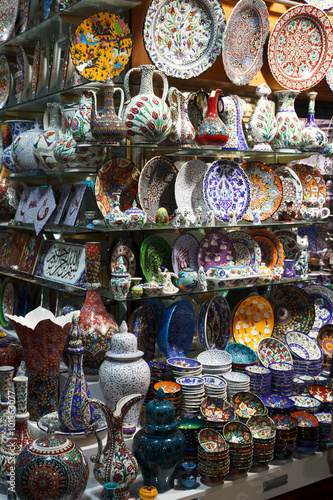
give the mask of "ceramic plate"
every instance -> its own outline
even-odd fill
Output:
[[[269,33],[269,14],[264,0],[240,0],[234,8],[228,20],[224,36],[222,52],[222,57],[225,71],[230,80],[237,85],[246,85],[256,76],[262,65],[263,61],[263,50],[266,39]]]
[[[277,262],[277,249],[273,242],[268,238],[264,236],[254,236],[255,240],[259,246],[261,251],[261,261],[267,268],[272,269],[274,268]]]
[[[112,272],[113,274],[116,264],[121,256],[124,260],[128,271],[132,277],[136,277],[140,276],[139,255],[140,252],[139,247],[135,241],[131,238],[127,237],[120,237],[115,240],[112,244],[108,252],[107,271],[110,278]]]
[[[315,315],[314,307],[311,299],[307,293],[297,286],[286,285],[274,291],[269,297],[271,303],[274,311],[275,324],[274,329],[273,336],[283,341],[287,332],[289,331],[296,330],[308,334],[313,326]]]
[[[196,237],[189,233],[183,233],[176,239],[172,247],[172,264],[174,273],[178,274],[182,270],[189,267],[197,271],[198,270],[197,255],[199,246],[199,242]]]
[[[29,15],[30,0],[19,0],[19,4],[18,11],[19,9],[18,15],[18,19],[16,24],[17,26],[18,23],[19,27],[16,31],[17,34],[20,34],[27,30],[28,25]]]
[[[203,266],[205,271],[214,266],[221,266],[230,265],[232,261],[234,264],[236,260],[236,253],[233,245],[230,239],[225,234],[219,233],[211,233],[206,236],[200,243],[197,257],[198,267]]]
[[[238,304],[234,312],[231,324],[232,331],[235,341],[247,345],[256,351],[258,346],[259,341],[263,338],[269,337],[272,335],[274,324],[274,319],[273,310],[269,302],[264,298],[257,295],[251,295]]]
[[[51,56],[49,71],[49,91],[58,90],[59,79],[60,75],[60,67],[61,53],[61,49],[57,41],[55,41],[53,45],[52,58]]]
[[[204,302],[197,317],[196,324],[196,332],[200,342],[204,349],[218,349],[223,350],[228,342],[230,331],[230,311],[228,303],[223,297],[217,295],[212,298]]]
[[[260,268],[262,256],[260,246],[253,237],[244,231],[233,231],[228,233],[228,237],[232,242],[234,246],[236,254],[236,265],[249,265],[256,270]]]
[[[188,300],[180,300],[166,309],[159,321],[157,336],[157,342],[161,351],[167,359],[171,357],[186,357],[190,350],[192,343],[194,334],[195,320],[194,312],[192,306]]]
[[[76,29],[72,46],[71,51],[72,60],[78,72],[90,81],[105,81],[108,77],[113,78],[122,72],[129,60],[132,50],[132,37],[128,26],[120,17],[108,12],[100,12],[85,19]]]
[[[279,84],[288,89],[302,91],[315,86],[325,75],[330,66],[333,56],[332,46],[333,42],[333,27],[329,18],[322,10],[312,5],[300,5],[288,9],[277,21],[270,36],[268,50],[268,60],[272,74]]]
[[[138,349],[144,352],[144,359],[147,361],[151,361],[154,357],[157,328],[157,323],[154,310],[151,304],[147,303],[140,307],[133,312],[128,321],[128,331],[132,332],[138,338]]]
[[[10,321],[6,314],[12,315],[17,313],[15,312],[17,299],[15,291],[14,283],[7,277],[2,281],[0,289],[0,305],[1,303],[0,312],[0,323],[3,328],[7,328],[10,324]]]
[[[17,103],[23,101],[26,96],[31,77],[31,68],[28,62],[28,60],[24,50],[22,46],[20,46],[17,53],[16,57],[16,61],[17,65],[16,68],[16,72],[14,76],[15,80],[15,95]]]
[[[326,325],[331,323],[333,315],[333,290],[330,288],[323,285],[318,284],[316,285],[308,285],[303,287],[304,291],[309,294],[313,301],[315,310],[315,319],[314,323],[312,327],[312,331],[317,334],[322,326]]]
[[[318,334],[317,340],[318,344],[322,350],[323,354],[327,356],[328,358],[332,358],[333,356],[333,325],[325,325],[325,326],[321,328]]]
[[[112,211],[115,201],[112,194],[116,192],[120,192],[120,210],[124,211],[132,207],[133,201],[137,198],[138,187],[139,171],[133,162],[125,158],[113,158],[104,164],[98,172],[95,184],[95,196],[98,207],[105,218],[107,218],[108,214]]]
[[[208,209],[205,202],[203,192],[203,178],[208,167],[207,164],[200,160],[190,160],[181,167],[177,176],[175,184],[175,197],[178,208],[183,216],[185,215],[185,210],[189,211],[187,218],[193,224],[196,220],[196,208],[201,207],[202,211],[202,220],[204,223],[207,219],[207,215],[206,213]]]
[[[52,423],[55,428],[54,432],[56,436],[57,435],[68,437],[73,436],[79,437],[80,436],[84,439],[86,438],[85,434],[85,430],[80,431],[76,432],[66,432],[62,430],[62,426],[58,416],[58,412],[54,412],[43,416],[38,420],[37,424],[40,429],[45,432],[48,432],[49,424]],[[103,411],[98,409],[94,409],[94,414],[98,420],[99,426],[98,424],[97,432],[101,432],[107,428],[105,417]]]
[[[295,217],[299,219],[300,215],[299,212],[302,207],[303,197],[303,187],[301,182],[297,174],[289,167],[284,165],[275,169],[276,174],[278,175],[281,181],[283,194],[281,203],[279,207],[276,212],[272,216],[272,220],[278,220],[284,211],[289,210],[288,204],[292,203],[291,208],[295,213]]]
[[[41,45],[40,41],[37,41],[34,52],[32,71],[32,78],[31,85],[32,95],[35,96],[37,91],[39,81],[41,65],[41,59],[42,55],[41,50]]]
[[[333,91],[333,63],[332,63],[327,71],[326,75],[325,76],[326,81],[330,89]],[[333,2],[332,5],[333,7]]]
[[[9,39],[14,29],[18,11],[19,0],[0,0],[0,42],[4,42]]]
[[[158,268],[162,266],[166,267],[170,271],[172,267],[171,258],[171,247],[164,239],[157,235],[152,235],[143,240],[140,250],[140,263],[143,274],[147,281],[149,281],[153,278],[159,283],[163,282],[162,277],[158,273]]]
[[[250,210],[242,217],[248,221],[253,221],[253,216],[251,211],[254,209],[260,209],[260,216],[261,220],[266,220],[277,210],[280,205],[282,198],[282,184],[280,179],[276,173],[267,165],[259,162],[250,162],[242,165],[242,168],[249,179],[251,194]]]
[[[225,23],[225,16],[222,6],[218,0],[152,0],[146,12],[143,29],[143,37],[146,50],[153,64],[167,75],[171,77],[186,79],[196,77],[211,67],[221,53]]]
[[[303,200],[307,202],[310,198],[316,200],[321,208],[324,205],[326,200],[326,186],[325,181],[322,176],[318,169],[310,165],[304,164],[297,164],[293,166],[293,169],[299,178],[302,183],[303,189]]]
[[[278,238],[282,244],[283,248],[284,254],[285,259],[293,259],[297,260],[300,254],[300,250],[298,248],[296,244],[297,237],[297,233],[291,230],[286,230],[282,229],[273,232]]]
[[[256,236],[262,236],[266,238],[270,239],[275,246],[277,250],[277,261],[276,265],[281,268],[284,264],[284,253],[282,244],[278,238],[275,234],[268,230],[262,229],[253,229],[251,230],[250,231],[250,235],[256,239]]]
[[[216,218],[223,222],[228,222],[232,213],[237,213],[237,220],[241,220],[250,205],[250,185],[247,176],[237,163],[231,160],[216,160],[209,168],[204,176],[203,187],[204,198],[207,205],[214,213]]]
[[[2,55],[0,55],[0,79],[1,83],[0,88],[0,109],[1,109],[5,106],[8,99],[10,93],[11,83],[11,75],[9,66],[6,57]]]
[[[142,169],[139,180],[139,198],[141,206],[151,221],[155,222],[156,213],[160,207],[166,208],[169,216],[169,222],[173,219],[175,215],[176,204],[175,195],[175,183],[178,172],[176,165],[169,159],[165,157],[157,156],[148,161]]]

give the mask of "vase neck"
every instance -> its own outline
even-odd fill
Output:
[[[79,101],[79,105],[80,109],[81,107],[92,108],[92,96],[91,91],[85,90],[80,94]]]
[[[154,66],[150,65],[141,65],[140,67],[141,71],[141,75],[140,92],[141,95],[150,95],[154,93],[153,86],[153,74],[155,70]]]
[[[114,84],[112,80],[108,79],[104,84],[104,103],[103,114],[110,115],[115,115],[114,102],[113,96],[114,92]]]
[[[313,120],[315,113],[315,102],[317,93],[315,92],[312,93],[312,92],[308,94],[309,98],[309,102],[308,109],[309,119],[312,117]]]

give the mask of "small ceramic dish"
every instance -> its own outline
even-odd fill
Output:
[[[266,413],[266,409],[264,404],[260,398],[255,394],[251,392],[236,392],[232,397],[231,403],[237,416],[243,418],[249,418],[255,415],[264,414]]]
[[[272,395],[264,397],[261,398],[265,406],[269,409],[286,410],[290,410],[295,406],[295,402],[291,399],[287,397],[278,395]]]
[[[225,440],[220,433],[211,428],[205,428],[201,429],[198,435],[198,443],[203,450],[207,453],[214,454],[223,452],[227,451],[229,447]]]
[[[270,417],[261,415],[257,415],[252,417],[247,421],[247,425],[250,429],[254,438],[262,440],[274,440],[276,433],[276,429],[274,421]]]
[[[197,360],[201,363],[203,367],[211,367],[216,368],[231,364],[232,362],[232,357],[228,352],[220,350],[209,350],[201,353],[197,356]]]
[[[157,390],[162,387],[163,390],[165,394],[170,394],[179,393],[177,392],[181,391],[181,386],[177,383],[169,381],[160,381],[162,382],[157,382],[154,386],[154,390],[158,391]]]
[[[206,420],[213,422],[225,422],[230,420],[234,418],[234,411],[232,407],[229,402],[221,398],[207,396],[202,402],[200,408],[201,413]]]
[[[318,419],[312,414],[305,411],[296,411],[291,414],[291,416],[295,418],[297,420],[299,428],[300,427],[318,427],[319,425]]]
[[[219,389],[226,388],[227,384],[226,381],[221,378],[213,376],[205,375],[201,377],[202,378],[206,387]]]
[[[232,421],[225,424],[223,431],[223,435],[227,443],[235,445],[248,445],[253,443],[252,434],[250,429],[244,423],[236,421]]]
[[[234,343],[229,343],[225,350],[232,356],[232,362],[241,365],[247,365],[251,363],[255,363],[258,362],[258,357],[256,352],[250,347],[244,344]]]

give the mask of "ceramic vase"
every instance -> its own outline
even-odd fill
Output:
[[[112,293],[114,299],[119,300],[125,300],[130,289],[131,283],[131,276],[127,269],[123,256],[120,256],[118,260],[116,265],[114,266],[114,270],[111,274],[110,285]]]
[[[63,316],[55,317],[49,310],[39,307],[28,313],[25,317],[19,316],[7,315],[13,325],[22,345],[23,355],[25,363],[26,373],[29,379],[28,402],[28,409],[31,420],[37,421],[40,417],[56,410],[58,401],[58,382],[60,361],[69,335],[73,311]]]
[[[176,282],[178,288],[183,291],[193,291],[198,288],[199,284],[199,277],[198,272],[188,267],[178,272],[178,278]]]
[[[35,158],[39,167],[46,172],[53,172],[62,171],[62,166],[57,161],[54,155],[54,146],[63,139],[62,124],[62,107],[56,103],[48,103],[47,108],[44,114],[43,121],[44,132],[39,135],[33,147]]]
[[[38,119],[36,119],[34,123],[33,127],[26,131],[21,132],[16,138],[13,142],[12,151],[12,157],[15,164],[18,170],[33,174],[40,174],[45,172],[41,169],[40,169],[33,153],[33,145],[36,141],[39,136],[43,131]]]
[[[68,377],[59,399],[58,412],[60,422],[62,423],[66,432],[78,432],[84,430],[85,428],[81,415],[81,410],[82,402],[90,397],[90,392],[85,379],[83,368],[83,364],[84,346],[83,348],[78,325],[78,313],[74,312],[72,320],[72,327],[70,337],[69,346],[66,351],[69,361]],[[86,412],[85,419],[90,422],[93,417],[93,410],[91,406],[86,406]]]
[[[135,228],[140,229],[147,221],[147,216],[145,212],[138,207],[136,202],[134,199],[133,202],[132,207],[128,209],[124,212],[127,217],[127,227],[130,228]]]
[[[152,65],[141,65],[137,68],[132,68],[125,74],[124,85],[126,100],[124,112],[124,119],[127,130],[127,136],[130,141],[134,143],[159,143],[166,139],[171,131],[172,127],[172,118],[170,110],[165,101],[167,96],[168,88],[168,82],[166,76]],[[141,72],[141,78],[140,87],[138,95],[132,98],[130,92],[129,81],[130,75],[134,72]],[[153,79],[154,75],[158,75],[162,78],[163,86],[163,91],[161,99],[154,94],[153,83]]]
[[[301,143],[302,125],[294,109],[294,103],[295,99],[299,93],[298,91],[288,90],[281,91],[275,91],[274,94],[276,95],[278,108],[276,116],[277,126],[277,131],[272,143],[273,149],[279,152],[297,152]]]
[[[198,145],[217,146],[223,147],[227,142],[229,138],[229,134],[225,125],[220,118],[218,112],[218,102],[222,94],[222,90],[218,89],[211,92],[210,97],[205,91],[200,91],[195,95],[194,102],[201,114],[201,120],[196,131],[196,136],[195,138]],[[198,104],[198,99],[201,94],[205,96],[207,100],[207,112],[203,115]]]
[[[96,95],[99,89],[92,87],[88,86],[86,87],[81,87],[76,89],[76,91],[79,95],[79,105],[72,119],[70,126],[74,140],[79,144],[87,143],[89,144],[95,141],[91,132],[91,125],[90,125],[92,105],[93,101],[92,95]]]
[[[77,500],[83,495],[88,481],[89,473],[89,467],[86,458],[82,451],[75,443],[64,437],[51,434],[46,437],[39,438],[26,446],[20,453],[17,458],[15,466],[15,490],[18,497],[22,500],[29,500],[39,498],[44,498],[64,500]]]
[[[301,146],[302,151],[316,152],[321,152],[327,144],[327,136],[325,132],[318,127],[315,121],[315,100],[318,92],[310,92],[306,94],[309,98],[308,115],[308,119],[302,131]]]
[[[104,144],[108,145],[113,144],[117,144],[126,137],[126,126],[120,117],[122,112],[124,100],[124,91],[120,88],[114,88],[114,84],[112,80],[108,78],[104,83],[104,106],[103,111],[98,115],[97,110],[96,94],[92,92],[92,106],[90,123],[92,136],[95,142],[99,144]],[[117,91],[119,91],[121,95],[121,100],[119,109],[119,117],[115,112],[113,95]]]
[[[127,228],[128,226],[129,218],[127,213],[121,211],[120,206],[120,200],[121,192],[116,192],[111,194],[114,201],[113,205],[110,210],[105,219],[108,225],[113,228]]]
[[[187,101],[188,97],[183,93],[174,87],[171,87],[168,92],[168,101],[172,117],[172,127],[169,138],[172,142],[180,146],[191,146],[195,139],[195,130],[189,118],[188,114]]]
[[[196,484],[196,477],[194,474],[194,472],[196,468],[196,464],[193,462],[184,462],[183,461],[182,466],[185,471],[185,472],[181,477],[181,484],[187,489],[192,489]]]
[[[137,349],[137,339],[135,335],[127,331],[127,324],[123,321],[120,328],[120,332],[114,335],[112,339],[112,346],[111,351],[107,352],[105,360],[100,367],[99,374],[99,380],[104,399],[111,411],[115,410],[117,402],[122,397],[139,392],[145,397],[148,391],[150,380],[150,370],[148,364],[142,359],[144,352]],[[138,424],[141,409],[143,402],[142,398],[133,405],[124,418],[123,429],[125,433],[130,434],[134,433]]]
[[[251,137],[254,142],[253,150],[260,151],[272,151],[270,143],[274,138],[277,131],[277,122],[268,98],[271,93],[271,89],[265,84],[257,86],[256,93],[257,97],[259,98],[250,117],[248,125],[248,130]]]
[[[223,121],[228,132],[229,137],[227,143],[223,147],[224,149],[247,150],[249,149],[243,131],[243,117],[246,112],[247,106],[247,102],[235,95],[231,95],[221,98],[223,108],[219,115]]]
[[[11,144],[6,147],[3,151],[2,163],[9,172],[14,173],[20,172],[15,163],[12,155],[13,151],[12,147],[15,140],[20,134],[30,129],[35,123],[31,120],[10,120],[5,122],[8,126],[11,132],[12,141]]]
[[[96,455],[91,458],[94,463],[94,475],[97,481],[102,485],[108,482],[115,482],[119,484],[119,488],[114,491],[113,497],[119,500],[128,500],[131,495],[129,487],[136,479],[138,472],[138,466],[135,457],[127,447],[123,435],[123,420],[130,408],[141,400],[143,396],[140,394],[134,394],[121,398],[117,403],[114,411],[111,411],[105,403],[96,399],[91,399],[84,402],[82,411],[85,411],[85,406],[92,405],[95,409],[100,408],[105,415],[108,431],[106,444],[103,449],[101,441],[97,436],[95,428],[89,425],[89,422],[85,422],[88,428],[90,433],[94,434],[98,443],[98,450]],[[105,491],[102,498],[105,498]]]
[[[133,441],[133,452],[141,468],[144,484],[148,486],[155,486],[160,493],[170,490],[174,487],[174,481],[183,459],[185,451],[186,443],[184,434],[178,428],[178,423],[175,417],[175,412],[173,404],[165,399],[164,391],[161,387],[156,394],[156,398],[148,403],[145,410],[145,418],[142,423],[142,427],[135,435]]]
[[[87,242],[85,245],[86,259],[86,263],[87,281],[90,283],[99,283],[100,281],[101,252],[101,242]]]
[[[14,375],[16,369],[12,366],[0,366],[0,444],[2,441],[4,436],[7,436],[11,431],[8,425],[9,406],[15,402],[14,395],[9,393]]]

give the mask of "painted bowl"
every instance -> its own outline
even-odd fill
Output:
[[[215,430],[211,428],[203,428],[198,434],[198,443],[201,448],[207,453],[208,452],[212,454],[216,453],[220,453],[228,450],[228,445],[223,437],[220,433]]]
[[[209,350],[201,353],[197,356],[197,360],[202,364],[203,368],[207,367],[218,368],[232,363],[232,359],[231,355],[227,352],[222,350]]]
[[[276,429],[274,421],[270,417],[262,415],[257,415],[252,417],[247,421],[247,425],[250,429],[252,433],[254,439],[269,440],[276,437]]]
[[[231,443],[234,445],[247,445],[253,443],[252,435],[251,431],[248,426],[241,422],[237,421],[232,421],[226,423],[223,430],[223,435],[225,439],[229,444]]]
[[[230,354],[232,358],[232,362],[239,364],[246,365],[258,362],[258,357],[256,352],[249,346],[237,343],[229,343],[225,350]]]
[[[227,401],[221,398],[209,396],[202,401],[200,408],[201,413],[206,420],[213,422],[225,422],[234,419],[234,411],[231,404]]]

